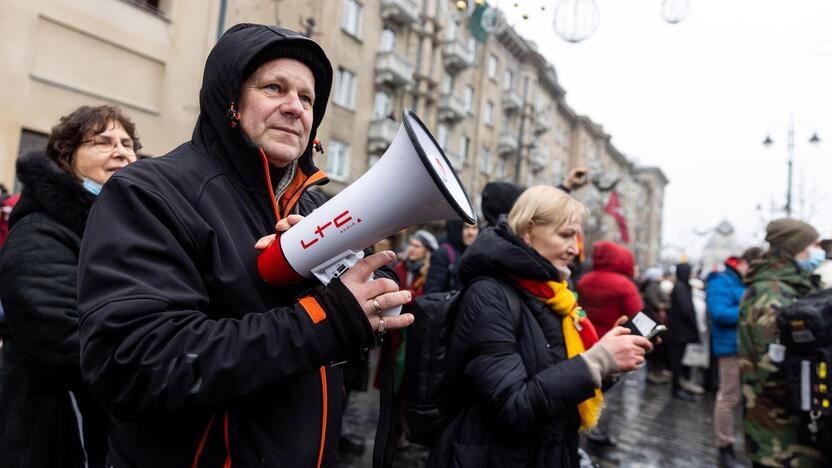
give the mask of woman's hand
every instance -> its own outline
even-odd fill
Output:
[[[645,354],[652,350],[652,345],[649,340],[643,337],[630,335],[630,330],[621,326],[617,326],[602,337],[597,344],[602,346],[612,355],[620,370],[625,372],[633,370],[637,368],[645,362]]]

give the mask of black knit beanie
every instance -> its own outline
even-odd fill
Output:
[[[509,213],[517,199],[526,188],[510,182],[489,182],[484,188],[482,194],[481,203],[482,211],[488,225],[492,226],[496,225],[500,215]]]
[[[768,224],[766,230],[766,240],[770,245],[772,251],[780,251],[785,253],[792,257],[802,251],[807,247],[819,239],[820,236],[817,230],[809,224],[799,220],[788,218],[782,218],[773,221]]]

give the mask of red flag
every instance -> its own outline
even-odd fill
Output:
[[[629,243],[630,239],[627,223],[624,213],[623,207],[621,205],[616,191],[613,191],[604,210],[604,211],[612,216],[616,220],[619,227],[621,238],[624,243]]]

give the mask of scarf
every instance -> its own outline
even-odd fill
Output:
[[[561,323],[568,358],[570,359],[582,353],[592,347],[598,340],[597,332],[583,309],[579,307],[575,294],[569,290],[566,281],[557,282],[551,281],[545,282],[525,279],[515,278],[516,282],[524,289],[542,301],[557,315],[562,318]],[[594,396],[580,403],[578,408],[581,419],[580,432],[590,429],[596,425],[603,407],[603,396],[600,389],[595,389]]]

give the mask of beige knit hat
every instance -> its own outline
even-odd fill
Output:
[[[783,218],[772,221],[768,224],[766,230],[766,241],[770,243],[771,250],[775,251],[779,250],[793,256],[802,251],[808,246],[815,242],[819,239],[820,235],[816,229],[809,224],[799,220],[788,218]]]

